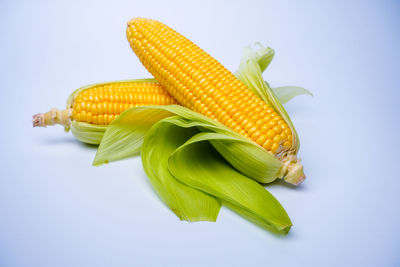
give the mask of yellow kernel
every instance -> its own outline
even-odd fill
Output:
[[[114,118],[114,115],[112,114],[108,114],[107,117],[108,124],[112,122]]]
[[[105,124],[104,120],[104,116],[101,114],[97,116],[98,118],[98,123],[101,125]]]
[[[274,138],[275,134],[276,134],[274,130],[272,129],[270,130],[266,133],[266,136],[271,139]]]
[[[81,103],[80,101],[79,107],[80,105],[80,110],[86,110],[86,102],[82,101]]]
[[[279,145],[277,143],[273,143],[270,150],[274,153],[279,149]]]
[[[273,137],[273,142],[279,144],[279,143],[281,140],[282,139],[280,135],[275,135],[274,139]]]
[[[284,142],[283,146],[287,148],[290,148],[292,144],[291,143],[290,141],[285,141],[287,142]]]
[[[271,139],[267,139],[264,143],[263,146],[266,150],[270,150],[272,146],[273,143]]]
[[[86,115],[86,121],[90,123],[93,121],[93,117],[91,112],[88,112]]]
[[[258,138],[262,135],[260,131],[256,131],[251,134],[249,131],[249,135],[250,135],[252,140],[258,140]]]
[[[279,134],[282,132],[282,128],[278,126],[276,126],[272,129],[275,130],[276,133]]]
[[[98,105],[97,104],[93,104],[91,110],[91,111],[93,115],[97,115],[98,113]]]
[[[257,140],[256,138],[256,143],[257,143],[261,145],[265,143],[267,137],[265,135],[261,135]]]
[[[267,133],[269,129],[268,125],[264,124],[265,125],[262,125],[260,130],[261,130],[262,133],[265,134]]]
[[[97,114],[103,114],[104,113],[103,104],[102,103],[98,103],[97,106]]]
[[[91,112],[92,107],[92,103],[91,102],[87,102],[86,104],[86,108],[87,112]]]
[[[235,128],[233,128],[234,131],[239,132],[242,130],[241,126],[240,125],[236,125]]]
[[[259,131],[258,130],[257,127],[254,126],[252,127],[246,132],[251,136],[255,133]],[[259,134],[261,134],[260,132]]]
[[[285,129],[287,130],[284,130],[281,134],[282,137],[285,137],[291,133],[290,129]]]
[[[276,121],[274,120],[270,120],[268,123],[268,125],[272,128],[276,125]]]
[[[75,120],[79,122],[81,121],[81,113],[77,113],[74,117]]]
[[[260,128],[261,127],[266,123],[266,120],[265,119],[261,119],[256,122],[256,126]]]
[[[84,110],[82,110],[81,115],[81,120],[82,122],[86,122],[87,121],[86,118],[86,111]]]

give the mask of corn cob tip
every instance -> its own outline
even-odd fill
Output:
[[[291,155],[286,158],[285,162],[286,174],[283,178],[285,181],[289,183],[297,186],[302,183],[305,179],[306,177],[303,170],[303,166],[300,161],[302,161],[296,157],[297,156]]]
[[[62,125],[67,128],[69,127],[71,120],[71,113],[72,113],[70,109],[63,110],[59,110],[59,109],[54,108],[49,111],[45,113],[40,113],[33,115],[33,119],[32,121],[33,127],[45,127],[49,125],[53,125],[58,124]]]

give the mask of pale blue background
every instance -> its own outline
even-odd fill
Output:
[[[391,1],[169,1],[9,1],[1,0],[0,5],[0,116],[0,266],[277,266],[400,266],[400,215],[399,138],[400,2]],[[131,51],[125,37],[126,21],[135,16],[154,18],[166,23],[191,39],[233,71],[237,68],[242,48],[258,40],[276,49],[276,57],[264,76],[273,86],[300,85],[311,90],[316,97],[299,97],[286,106],[301,138],[302,147],[300,152],[308,178],[298,189],[276,183],[268,187],[287,210],[294,224],[288,237],[276,237],[223,208],[216,223],[188,223],[179,221],[162,203],[151,189],[138,157],[96,168],[90,165],[96,150],[76,141],[70,133],[65,134],[61,127],[31,128],[31,115],[55,107],[64,108],[67,96],[76,88],[94,82],[150,76]]]

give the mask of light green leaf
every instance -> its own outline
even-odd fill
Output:
[[[129,122],[129,124],[123,123],[117,118],[107,129],[95,158],[94,165],[98,165],[135,155],[140,147],[147,132],[157,121],[173,114],[180,115],[172,121],[178,126],[187,128],[192,127],[196,127],[202,131],[210,133],[204,136],[210,139],[212,144],[230,164],[245,175],[260,182],[267,183],[283,176],[282,163],[268,152],[252,141],[240,135],[224,125],[207,117],[183,107],[175,105],[168,106],[153,106],[139,107],[128,110],[120,115],[123,122]]]
[[[273,91],[278,98],[281,103],[284,104],[288,102],[293,98],[300,95],[308,95],[313,96],[313,94],[311,92],[304,88],[296,86],[286,86],[282,87],[278,87],[272,88]]]
[[[164,202],[182,219],[191,221],[204,220],[215,220],[218,212],[220,203],[208,198],[212,195],[224,201],[225,204],[241,215],[264,228],[282,233],[286,233],[290,230],[291,222],[285,211],[276,199],[258,183],[241,174],[229,165],[205,140],[231,140],[224,135],[208,132],[199,133],[198,126],[202,124],[187,120],[178,116],[166,118],[154,125],[146,136],[142,149],[142,155],[143,165],[156,191]],[[205,195],[199,194],[205,191]],[[171,173],[167,171],[168,166]],[[197,189],[201,191],[192,191]],[[185,142],[192,136],[190,140]]]
[[[268,47],[264,47],[261,43],[257,42],[255,44],[259,49],[260,50],[256,51],[256,55],[255,59],[258,64],[260,67],[260,72],[261,70],[262,74],[269,65],[274,57],[275,53],[275,52],[272,48]],[[247,48],[244,53],[243,58],[248,58],[248,54],[246,53],[252,53],[252,49],[251,48]]]
[[[123,159],[135,155],[139,153],[145,136],[149,129],[157,122],[162,119],[171,115],[171,113],[162,109],[155,109],[133,108],[125,111],[118,116],[107,128],[102,139],[94,160],[93,165],[99,165],[113,161]]]
[[[221,131],[221,129],[212,125],[194,120],[195,119],[189,120],[178,116],[173,119],[169,119],[168,121],[180,127],[188,128],[189,127],[195,127],[201,130],[203,132],[197,136],[205,141],[209,141],[226,160],[234,167],[245,175],[261,183],[268,183],[273,181],[277,178],[283,176],[283,170],[281,162],[258,145],[244,137],[235,133],[228,129],[228,132]]]
[[[154,125],[148,133],[143,143],[142,150],[142,158],[143,166],[155,190],[160,197],[166,204],[181,220],[194,221],[215,221],[218,215],[220,208],[220,202],[216,198],[194,188],[188,186],[175,179],[168,170],[168,159],[175,149],[183,144],[195,134],[199,132],[195,127],[183,128],[170,123],[169,121],[174,120],[174,116],[163,120]]]
[[[204,142],[204,133],[200,133],[193,137],[183,145],[178,148],[171,156],[169,160],[169,168],[172,174],[181,182],[215,196],[226,202],[232,208],[246,218],[269,230],[273,230],[282,233],[288,233],[292,224],[286,212],[279,202],[263,187],[258,183],[243,175],[230,166],[208,142]]]
[[[107,126],[103,125],[95,125],[83,122],[72,121],[70,127],[72,134],[80,141],[89,144],[98,145],[101,141]]]

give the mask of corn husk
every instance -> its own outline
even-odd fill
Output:
[[[225,205],[249,220],[266,229],[285,234],[289,231],[292,224],[286,212],[279,202],[263,187],[258,183],[245,176],[236,170],[229,164],[224,159],[207,141],[210,137],[210,134],[202,132],[194,136],[171,155],[169,162],[169,168],[172,174],[180,181],[188,185],[203,191],[220,199]]]
[[[297,96],[304,95],[308,95],[313,96],[313,94],[308,90],[302,87],[296,86],[282,86],[284,87],[279,87],[271,88],[274,93],[279,100],[282,104],[285,104],[295,97]]]
[[[178,217],[189,221],[206,220],[215,220],[216,216],[215,212],[219,209],[220,202],[212,201],[207,197],[211,196],[220,201],[229,202],[229,206],[235,207],[235,211],[246,217],[256,220],[260,226],[283,233],[287,232],[291,225],[290,220],[278,202],[260,185],[256,181],[266,181],[254,179],[265,176],[265,172],[272,172],[271,168],[265,168],[265,164],[275,165],[278,173],[282,168],[282,163],[261,148],[255,143],[234,132],[229,128],[209,118],[181,106],[172,105],[170,106],[156,106],[140,107],[128,110],[121,114],[107,129],[94,160],[94,165],[98,165],[123,158],[135,155],[138,147],[142,146],[141,155],[144,168],[154,188],[160,197]],[[188,154],[200,155],[199,162],[203,159],[202,171],[197,167],[189,167],[185,170],[192,172],[191,182],[187,182],[188,175],[181,166],[185,163],[190,164],[195,162],[184,155]],[[128,125],[133,122],[138,125],[140,119],[149,131],[132,131]],[[279,210],[275,215],[279,218],[273,218],[266,216],[273,213],[260,207],[261,203],[273,209]],[[201,181],[210,183],[207,188],[192,185],[195,177]],[[219,150],[207,148],[208,153],[199,153],[203,146],[210,147],[210,143]],[[155,117],[165,117],[152,125],[148,122]],[[218,163],[212,165],[207,159],[218,158]],[[229,187],[239,189],[229,194]],[[202,196],[197,191],[189,193],[194,188],[206,195]],[[136,139],[130,150],[129,141]],[[219,189],[211,184],[222,183]],[[271,173],[270,177],[276,180],[276,174]],[[204,180],[205,172],[209,176],[209,180]],[[255,181],[248,179],[250,174]],[[179,116],[170,116],[175,113]],[[172,160],[175,165],[171,166]],[[142,141],[142,145],[137,144]],[[225,191],[220,190],[225,187]]]
[[[168,118],[161,121],[151,128],[144,141],[142,148],[142,162],[147,175],[153,187],[163,201],[181,220],[194,221],[216,221],[220,209],[221,203],[216,197],[193,187],[187,185],[176,179],[169,170],[169,162],[170,156],[177,148],[181,146],[198,131],[195,127],[189,128],[180,127],[170,123],[166,123],[171,120]],[[170,117],[172,120],[176,117]]]

